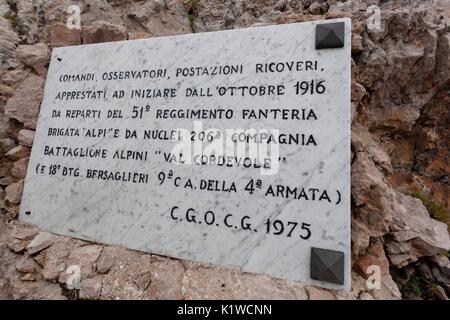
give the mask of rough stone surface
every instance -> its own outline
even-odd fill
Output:
[[[0,66],[3,68],[10,68],[17,67],[18,63],[16,55],[16,45],[19,43],[20,39],[18,35],[14,30],[10,22],[5,17],[11,16],[11,12],[8,8],[5,13],[0,17]]]
[[[12,168],[11,169],[11,175],[15,178],[19,179],[23,179],[25,178],[28,165],[29,158],[22,158],[24,159],[20,159],[15,162],[14,163]]]
[[[165,300],[182,299],[182,283],[184,275],[184,269],[182,265],[179,261],[166,259],[165,261],[158,261],[151,264],[151,276],[150,285],[148,289],[148,294],[152,299]]]
[[[19,253],[24,251],[28,245],[30,241],[25,240],[17,239],[14,238],[7,241],[6,243],[9,249],[16,253]]]
[[[22,224],[17,223],[14,227],[13,234],[16,239],[25,240],[32,240],[38,233],[39,232],[37,228]]]
[[[186,299],[237,299],[240,297],[244,297],[246,291],[238,270],[225,268],[213,268],[196,264],[193,264],[187,269],[185,281],[183,281],[183,289]]]
[[[113,267],[115,262],[115,258],[113,252],[108,248],[110,247],[106,247],[102,252],[97,262],[96,267],[97,272],[102,274],[107,272]]]
[[[3,102],[7,101],[9,98],[9,97],[13,95],[13,89],[10,87],[6,85],[0,85],[0,101]]]
[[[409,195],[419,192],[447,210],[450,204],[449,168],[450,76],[450,6],[447,0],[401,1],[344,1],[328,0],[288,1],[266,0],[247,1],[201,0],[193,9],[180,0],[154,1],[84,1],[81,16],[82,30],[70,30],[65,27],[67,1],[14,1],[18,7],[13,10],[5,1],[0,0],[0,153],[0,299],[66,299],[57,280],[62,278],[70,263],[81,263],[84,276],[81,282],[80,297],[88,299],[160,299],[170,297],[186,299],[226,299],[231,298],[278,299],[425,299],[408,292],[408,283],[413,275],[429,278],[435,285],[434,299],[444,299],[450,295],[449,260],[441,252],[449,249],[448,230],[421,203]],[[102,246],[64,237],[57,237],[14,222],[20,199],[20,182],[32,142],[41,99],[48,60],[48,47],[130,39],[315,20],[350,16],[353,22],[352,49],[352,250],[353,257],[352,291],[348,293],[329,291],[259,275],[242,273],[232,268],[220,268],[160,257],[112,246]],[[382,275],[381,288],[369,291],[367,284],[369,265],[379,265]],[[367,23],[367,8],[372,3],[381,8],[381,28],[368,28]]]
[[[17,204],[20,203],[21,196],[23,191],[23,181],[19,181],[19,182],[8,185],[5,190],[5,200],[6,200],[13,204]]]
[[[245,294],[245,298],[253,300],[264,300],[268,299],[281,300],[306,300],[307,298],[305,289],[302,287],[297,287],[293,285],[286,284],[284,281],[280,281],[269,277],[264,275],[244,274],[242,277],[242,282],[246,289]]]
[[[49,29],[50,37],[50,45],[53,47],[69,46],[73,45],[77,45],[81,44],[81,29],[76,28],[70,29],[65,24],[61,23],[56,23],[51,25]]]
[[[22,146],[19,145],[19,146],[13,148],[8,151],[4,156],[10,160],[15,161],[26,157],[29,156],[30,152],[30,149],[26,147]]]
[[[81,271],[81,278],[84,279],[92,275],[94,270],[94,265],[100,255],[102,249],[102,245],[86,245],[75,248],[71,251],[67,259],[66,265],[75,265],[79,267]]]
[[[30,73],[25,80],[18,86],[13,97],[9,99],[5,107],[5,114],[10,117],[15,119],[22,123],[29,128],[35,129],[40,105],[43,93],[44,83],[44,79],[41,77]]]
[[[359,296],[359,300],[374,300],[374,299],[369,293],[365,292],[364,292]]]
[[[328,291],[314,287],[306,287],[306,289],[308,296],[310,300],[336,300],[336,296],[332,293]]]
[[[31,147],[34,139],[34,136],[35,132],[31,130],[23,129],[18,132],[18,139],[20,144],[27,147]]]
[[[51,174],[43,174],[36,169],[43,160],[32,156],[27,178],[31,182],[25,185],[20,214],[21,221],[39,225],[50,231],[107,243],[115,243],[145,251],[163,252],[167,255],[202,261],[214,261],[218,265],[238,265],[248,272],[265,273],[276,277],[300,281],[309,281],[309,261],[303,258],[309,255],[312,244],[318,247],[335,246],[334,250],[343,251],[342,274],[350,274],[351,265],[349,221],[350,194],[343,195],[341,200],[333,204],[334,215],[317,214],[329,209],[330,203],[337,201],[337,193],[329,197],[322,189],[327,201],[317,201],[303,217],[313,225],[321,225],[330,221],[336,227],[327,229],[327,237],[318,237],[311,241],[295,241],[293,246],[288,246],[272,237],[262,243],[258,233],[235,232],[232,241],[225,230],[191,230],[191,226],[176,226],[169,219],[163,219],[157,214],[147,214],[149,208],[166,207],[173,202],[169,192],[164,190],[161,197],[147,197],[161,191],[163,187],[156,184],[129,184],[117,193],[115,184],[106,184],[103,188],[92,190],[92,179],[72,179],[73,184],[64,177],[57,183]],[[347,77],[341,94],[334,96],[334,101],[342,106],[342,110],[336,108],[324,115],[321,125],[313,121],[305,122],[303,129],[315,135],[316,139],[324,141],[321,148],[316,148],[314,154],[321,159],[323,167],[328,169],[310,175],[308,185],[313,186],[321,185],[325,179],[331,181],[326,190],[338,190],[345,193],[350,179],[350,142],[348,138],[350,130],[348,94],[350,90],[350,19],[345,19],[346,50],[340,51],[338,56],[327,50],[327,58],[321,60],[322,67],[330,71],[330,82],[342,83],[337,74],[346,69]],[[57,95],[55,88],[62,84],[59,74],[71,74],[83,64],[86,69],[90,65],[99,76],[103,68],[109,68],[110,62],[98,69],[103,62],[99,60],[95,63],[89,62],[105,48],[110,52],[117,51],[115,58],[133,61],[139,64],[122,65],[121,68],[140,68],[139,61],[128,57],[145,51],[142,41],[128,41],[126,47],[124,42],[63,48],[56,50],[61,61],[55,60],[56,70],[47,76],[45,103],[41,107],[40,121],[33,149],[45,151],[59,141],[67,147],[93,147],[90,139],[68,139],[72,142],[63,142],[52,134],[49,129],[76,126],[76,121],[71,124],[58,117],[52,116],[53,103],[49,102]],[[280,27],[256,28],[242,34],[246,42],[253,44],[244,53],[228,55],[221,60],[222,64],[239,60],[243,63],[253,64],[252,54],[255,50],[281,56],[296,46],[284,40],[300,32],[303,27],[309,30],[303,33],[303,38],[316,32],[315,24],[299,24]],[[223,212],[235,210],[235,214],[244,215],[252,211],[257,216],[261,213],[268,215],[278,212],[280,208],[277,202],[261,194],[254,200],[261,203],[255,207],[245,194],[238,192],[231,201],[222,201],[217,209]],[[207,51],[227,42],[230,49],[240,51],[242,41],[232,32],[202,34],[206,46],[201,50]],[[169,56],[172,51],[181,52],[187,47],[198,44],[197,38],[180,36],[164,51],[162,41],[159,55]],[[287,167],[282,166],[277,174],[279,180],[288,185],[295,185],[303,174],[299,171],[295,174]],[[315,166],[298,152],[290,153],[291,161],[306,171]],[[65,166],[80,167],[81,176],[86,159],[76,155],[72,157],[64,157],[67,163],[57,163]],[[254,41],[272,28],[276,28],[278,34],[267,48],[266,41]],[[167,66],[194,63],[189,54],[182,54],[181,58],[166,61]],[[128,162],[121,161],[118,165],[105,163],[104,169],[120,171],[130,170]],[[290,203],[290,212],[284,219],[296,219],[295,212],[302,209],[301,200]],[[274,250],[285,252],[276,259],[261,264],[260,257],[271,254]],[[211,203],[211,196],[203,192],[196,196],[198,206]],[[311,108],[322,106],[326,101],[321,98],[310,98],[309,103]],[[86,99],[80,99],[76,104],[77,109],[89,108],[92,104]],[[336,286],[351,288],[347,277],[340,276],[342,281],[334,282]],[[126,218],[117,208],[124,204],[134,216]],[[196,231],[200,236],[176,245],[177,241]],[[182,192],[177,198],[178,202],[188,203],[192,196]],[[135,121],[122,119],[122,128],[134,129]],[[241,127],[251,126],[254,121],[234,121],[231,125]],[[297,127],[291,120],[284,129],[295,134]],[[178,169],[178,174],[188,174],[192,168],[184,165]],[[321,55],[312,46],[310,59],[319,59]],[[235,181],[248,178],[243,170],[234,176]],[[171,150],[165,142],[159,142],[152,147]],[[64,109],[71,108],[74,102],[67,105],[59,103],[65,119]],[[115,201],[103,201],[111,192],[115,193]],[[314,200],[314,195],[309,188],[307,200]],[[267,126],[277,126],[277,121],[266,121]],[[79,208],[89,197],[91,205]],[[243,254],[256,249],[260,255]],[[228,174],[222,173],[217,179],[227,179]],[[216,251],[205,250],[205,242]],[[92,206],[95,199],[101,199],[101,204]],[[105,215],[99,211],[100,206],[109,213]],[[328,127],[326,131],[319,129],[322,125]],[[216,37],[208,42],[204,37]],[[170,125],[176,128],[180,125],[174,122]],[[44,185],[54,185],[45,191]],[[223,79],[214,81],[220,86]],[[86,223],[86,218],[91,220],[90,227]],[[298,261],[302,264],[292,264],[291,260]],[[25,210],[32,210],[32,214],[25,214]],[[46,152],[45,158],[54,158]],[[105,120],[104,125],[108,125],[111,120]],[[116,229],[117,223],[121,224],[122,228]],[[263,223],[261,216],[256,223]],[[67,176],[63,171],[57,175]],[[284,43],[281,50],[278,42]],[[140,202],[144,198],[148,198],[147,202]],[[343,132],[341,126],[347,126]],[[107,53],[103,60],[108,60]],[[78,212],[83,208],[84,214]],[[176,50],[172,45],[181,48]],[[162,122],[154,127],[162,126]]]
[[[7,85],[14,87],[18,84],[22,82],[29,74],[31,71],[28,67],[27,69],[24,65],[15,69],[5,72],[2,81]]]
[[[41,76],[45,76],[47,70],[47,66],[50,60],[50,56],[51,54],[49,49],[45,43],[40,43],[33,45],[20,45],[17,49],[17,55],[20,60],[27,65],[31,67]]]
[[[8,175],[9,174],[11,169],[13,165],[13,163],[7,159],[6,158],[2,158],[1,160],[0,158],[0,177],[4,177]]]
[[[66,263],[69,255],[73,249],[83,244],[81,241],[68,238],[64,238],[55,242],[46,250],[42,265],[43,267],[42,274],[44,279],[53,281],[58,280],[61,273],[65,271],[69,265]]]
[[[50,246],[52,243],[56,241],[58,237],[49,233],[45,232],[41,232],[28,244],[27,249],[28,253],[32,255]]]
[[[148,297],[146,290],[150,282],[151,260],[149,255],[127,250],[123,248],[117,248],[109,247],[108,251],[111,250],[116,258],[115,264],[103,278],[102,297],[106,299],[147,299]]]
[[[115,41],[126,40],[128,37],[127,29],[124,27],[115,25],[105,21],[96,21],[91,25],[83,29],[83,43],[86,44],[93,43],[110,42]]]
[[[35,262],[30,256],[24,255],[15,265],[17,270],[24,273],[32,273],[34,272],[36,268],[36,264]]]
[[[306,292],[303,286],[287,281],[274,279],[267,276],[243,273],[234,268],[224,268],[214,267],[206,265],[186,262],[185,265],[186,270],[182,289],[185,299],[294,299],[307,300]]]
[[[95,277],[82,280],[80,286],[80,292],[79,294],[81,299],[98,299],[100,296],[102,288],[102,277],[100,276],[95,276]]]
[[[400,242],[410,241],[415,252],[418,257],[435,255],[450,248],[450,241],[448,235],[447,225],[441,222],[431,219],[426,209],[420,200],[410,197],[397,192],[395,194],[395,200],[399,205],[394,212],[394,222],[397,226],[399,230],[392,233],[394,239]]]

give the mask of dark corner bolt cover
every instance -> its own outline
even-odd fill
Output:
[[[315,248],[311,248],[310,275],[311,279],[332,283],[342,285],[344,284],[344,253],[340,251],[329,250],[325,249]]]
[[[318,24],[316,27],[316,49],[340,48],[344,48],[345,28],[345,22],[338,22],[336,23],[328,23]]]

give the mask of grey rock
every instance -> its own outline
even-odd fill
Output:
[[[102,252],[97,262],[96,267],[96,271],[99,273],[106,273],[113,267],[115,262],[115,258],[112,252],[108,248],[110,247],[106,247]]]
[[[308,294],[309,300],[336,300],[336,298],[335,294],[331,291],[311,286],[305,287]]]
[[[374,299],[369,293],[365,292],[363,292],[363,294],[362,292],[358,298],[360,300],[374,300]]]
[[[0,139],[0,144],[2,147],[2,152],[6,153],[16,146],[16,141],[15,143],[14,139],[8,138],[2,138],[4,139]]]
[[[102,250],[102,246],[100,245],[89,244],[74,248],[70,253],[67,259],[66,264],[67,266],[74,265],[79,267],[81,272],[81,278],[84,279],[90,277],[94,272],[94,266],[96,262],[99,257]]]
[[[429,213],[420,200],[395,192],[394,197],[396,208],[394,212],[394,223],[402,229],[393,233],[395,238],[399,241],[412,241],[412,245],[419,256],[429,256],[437,254],[450,248],[450,239],[446,224],[430,218]]]
[[[36,264],[34,260],[30,256],[26,255],[24,255],[15,265],[16,269],[21,272],[26,273],[32,273],[34,272],[36,268]]]
[[[9,71],[5,72],[4,76],[3,77],[3,82],[11,86],[15,86],[24,80],[28,75],[31,71],[30,69],[21,64],[21,66]]]
[[[27,225],[20,224],[16,224],[13,230],[13,234],[16,239],[27,240],[32,240],[38,233],[39,232],[37,228]]]
[[[12,251],[16,253],[20,253],[24,251],[30,242],[31,241],[18,239],[13,238],[13,239],[8,240],[6,243],[7,247]]]
[[[166,259],[165,261],[158,261],[151,264],[151,278],[150,285],[148,289],[150,299],[163,300],[171,299],[170,300],[178,299],[176,300],[183,299],[182,292],[182,283],[184,275],[184,269],[182,265],[179,261]]]
[[[26,175],[29,159],[30,158],[22,158],[24,159],[20,159],[15,162],[14,162],[13,166],[11,170],[11,175],[15,178],[20,179],[24,179]]]
[[[14,68],[18,66],[18,61],[16,57],[16,46],[20,40],[16,32],[12,29],[11,22],[6,19],[3,14],[0,18],[0,65],[2,69]]]
[[[19,145],[9,150],[5,155],[5,157],[9,159],[9,160],[16,161],[23,158],[28,157],[30,153],[30,149],[26,147]]]
[[[61,272],[65,271],[67,266],[66,262],[71,251],[77,247],[83,244],[81,241],[65,237],[55,242],[47,249],[42,265],[43,267],[42,274],[44,279],[48,280],[53,281],[58,279]]]
[[[83,43],[87,44],[92,43],[96,43],[117,41],[124,40],[128,39],[127,29],[123,26],[112,24],[108,22],[104,21],[97,21],[83,29]]]
[[[104,299],[148,299],[149,297],[147,291],[143,289],[148,284],[149,276],[151,269],[151,262],[150,255],[136,252],[122,248],[116,247],[107,247],[114,255],[116,259],[115,264],[103,278],[102,297]]]

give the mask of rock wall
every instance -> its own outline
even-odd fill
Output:
[[[142,299],[244,298],[289,299],[446,299],[450,292],[449,232],[450,110],[450,0],[392,0],[388,1],[288,0],[151,0],[147,1],[123,0],[0,0],[0,236],[0,299],[80,298],[103,299],[131,298]],[[112,41],[324,19],[350,16],[353,22],[352,57],[352,233],[353,288],[351,292],[335,292],[263,276],[244,273],[232,268],[221,268],[53,235],[19,223],[16,219],[42,95],[51,49],[60,46]],[[73,16],[66,12],[69,5],[78,5],[81,9],[81,29],[68,29],[65,22]],[[81,265],[81,290],[66,286],[71,275],[67,267],[74,264]],[[370,268],[377,265],[382,276],[380,287],[373,283]]]

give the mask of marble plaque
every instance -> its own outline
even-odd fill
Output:
[[[351,21],[347,19],[332,20],[68,47],[53,49],[20,209],[19,220],[57,234],[122,246],[151,253],[225,266],[237,266],[244,270],[331,288],[350,289],[350,147]]]

